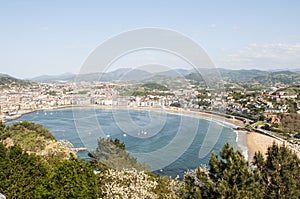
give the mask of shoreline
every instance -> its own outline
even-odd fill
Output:
[[[247,139],[248,151],[249,163],[253,161],[254,153],[260,151],[264,157],[266,157],[267,149],[270,145],[271,147],[274,141],[277,145],[281,146],[284,145],[286,146],[295,153],[296,153],[299,158],[300,158],[300,151],[298,151],[290,146],[290,145],[285,143],[288,142],[284,140],[280,140],[273,137],[256,132],[253,131],[247,132]]]
[[[208,112],[189,110],[174,108],[164,108],[142,107],[114,106],[96,105],[80,105],[76,106],[72,105],[66,105],[64,106],[59,106],[51,108],[39,109],[24,111],[14,117],[4,120],[4,123],[17,119],[25,115],[39,111],[63,110],[64,109],[111,109],[130,110],[161,111],[166,112],[172,114],[181,114],[187,116],[195,117],[199,117],[208,121],[217,123],[218,124],[232,129],[236,135],[236,142],[237,148],[242,154],[250,164],[253,160],[254,153],[260,151],[266,157],[267,148],[272,145],[274,141],[277,145],[281,145],[286,141],[279,140],[273,137],[256,132],[252,131],[239,130],[233,129],[239,127],[245,127],[245,124],[241,120],[233,118],[229,115],[224,114],[224,115],[212,112]],[[291,149],[300,157],[300,152],[289,147]]]
[[[4,122],[15,120],[25,115],[39,111],[64,110],[63,109],[112,109],[133,110],[142,110],[161,111],[166,112],[172,114],[182,114],[186,116],[197,117],[204,119],[211,122],[214,122],[220,125],[233,129],[237,127],[245,127],[244,123],[240,120],[226,117],[226,115],[215,114],[210,112],[197,111],[180,109],[176,108],[163,108],[143,107],[139,107],[117,106],[94,105],[80,105],[76,106],[72,105],[64,105],[66,106],[61,106],[50,108],[31,110],[26,111],[15,117],[5,120]],[[248,156],[247,154],[248,152],[248,147],[246,143],[246,137],[239,131],[233,130],[236,135],[236,141],[237,149],[241,151],[247,160]]]

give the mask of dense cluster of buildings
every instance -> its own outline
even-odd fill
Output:
[[[213,110],[226,112],[230,114],[244,116],[259,117],[261,114],[270,115],[289,112],[291,103],[295,105],[298,111],[300,108],[299,97],[296,93],[291,94],[283,90],[283,87],[266,89],[259,91],[248,91],[238,88],[232,87],[221,92],[217,92],[204,88],[192,86],[176,90],[162,91],[155,89],[151,92],[140,96],[132,93],[126,95],[122,94],[122,90],[133,85],[126,83],[80,82],[75,83],[69,82],[59,82],[55,83],[41,83],[23,87],[11,86],[7,89],[2,89],[0,96],[0,119],[10,119],[31,111],[43,109],[50,109],[68,106],[88,106],[92,105],[111,106],[146,107],[153,108],[164,108],[172,107],[181,109],[196,110]]]

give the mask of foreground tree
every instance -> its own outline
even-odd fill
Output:
[[[8,198],[98,198],[98,183],[91,167],[83,162],[73,157],[69,160],[58,160],[49,164],[43,157],[32,154],[25,153],[19,146],[14,146],[7,148],[0,142],[0,193],[2,193]]]
[[[37,195],[37,197],[46,191],[43,185],[46,181],[47,177],[47,171],[48,167],[40,158],[32,154],[30,155],[26,153],[18,146],[13,146],[7,149],[0,141],[0,193],[2,193],[8,198],[31,198]]]
[[[300,178],[299,180],[300,172],[300,160],[297,155],[285,146],[278,146],[274,142],[272,146],[268,148],[266,160],[260,152],[255,154],[254,159],[254,164],[262,174],[265,185],[264,192],[264,198],[272,199],[273,198],[287,198],[291,199],[295,198],[300,198]]]
[[[46,182],[46,187],[48,191],[43,197],[46,198],[97,198],[98,194],[97,181],[96,177],[93,172],[93,169],[83,161],[78,159],[72,156],[69,160],[58,161],[54,163],[54,167],[53,171],[50,175],[47,184]]]
[[[263,186],[264,186],[262,178],[260,174],[257,170],[251,170],[248,164],[245,160],[242,154],[238,151],[234,151],[233,147],[230,147],[227,142],[220,153],[220,158],[213,152],[209,163],[210,169],[200,167],[195,171],[187,172],[185,176],[184,183],[185,184],[183,189],[182,196],[184,198],[263,198]]]
[[[117,169],[121,169],[125,168],[129,169],[134,168],[138,170],[139,171],[147,170],[149,166],[147,164],[138,162],[136,158],[132,157],[130,153],[125,150],[125,144],[120,142],[120,140],[116,139],[115,140],[109,139],[99,138],[98,141],[98,146],[95,152],[90,152],[89,155],[91,158],[90,162],[95,168],[96,169],[101,170],[110,168]]]

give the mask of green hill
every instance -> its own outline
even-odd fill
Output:
[[[170,90],[165,86],[154,82],[148,82],[150,83],[146,83],[141,86],[141,87],[145,88],[146,91],[152,91],[156,90],[161,91],[166,91]]]
[[[134,89],[134,91],[132,93],[133,96],[145,96],[149,94],[158,95],[165,95],[160,91],[169,91],[170,89],[163,85],[153,82],[147,82],[149,83],[145,83],[138,87]]]
[[[41,125],[30,122],[24,121],[22,122],[18,122],[14,124],[6,126],[1,122],[0,133],[0,142],[4,143],[7,146],[12,146],[17,145],[21,147],[25,151],[29,153],[33,153],[44,156],[49,158],[54,156],[63,159],[68,159],[71,153],[75,155],[70,149],[60,142],[56,140],[52,133]]]
[[[255,70],[234,70],[222,69],[218,69],[219,74],[220,72],[220,77],[225,81],[235,83],[258,83],[264,85],[270,85],[278,83],[285,84],[299,84],[300,82],[300,72],[283,71],[271,72],[267,71]],[[196,73],[192,73],[191,74],[184,76],[188,79],[193,80],[200,82],[204,80],[203,79],[200,74]],[[209,73],[209,71],[205,71],[206,78],[211,76],[214,77],[214,75]]]
[[[15,78],[10,76],[6,74],[1,74],[0,72],[0,89],[3,88],[9,88],[13,86],[28,86],[33,84],[33,82],[28,81]]]

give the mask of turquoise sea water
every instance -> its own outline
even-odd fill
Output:
[[[185,171],[189,169],[193,169],[200,165],[207,164],[209,160],[211,149],[217,152],[219,152],[225,143],[227,141],[236,148],[236,134],[231,127],[218,122],[206,120],[199,117],[161,112],[136,110],[89,109],[63,109],[59,110],[38,111],[23,116],[16,120],[8,122],[8,124],[25,120],[41,124],[51,131],[58,140],[68,140],[76,147],[85,147],[89,150],[94,150],[97,146],[97,138],[104,137],[118,138],[126,144],[126,149],[141,161],[150,164],[154,172],[165,175],[170,175],[174,177],[178,175],[182,177]],[[79,158],[87,158],[87,153],[78,153]],[[220,134],[214,134],[216,130],[220,130]]]

